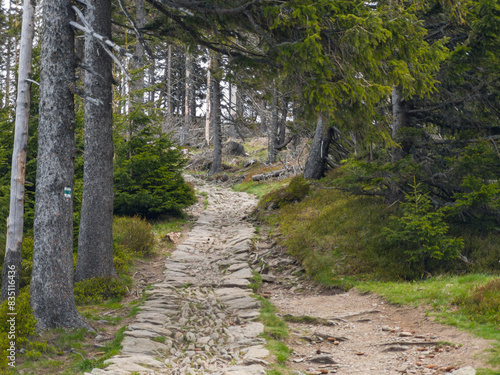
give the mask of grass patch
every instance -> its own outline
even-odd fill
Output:
[[[277,188],[282,187],[287,185],[289,181],[287,180],[282,180],[276,181],[253,181],[243,182],[234,186],[233,185],[233,190],[240,192],[246,192],[250,194],[255,194],[259,198]]]

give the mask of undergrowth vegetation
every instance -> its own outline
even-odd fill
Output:
[[[21,278],[21,293],[16,299],[16,370],[8,371],[7,356],[0,357],[0,374],[43,374],[47,373],[72,374],[90,371],[95,367],[100,368],[104,367],[104,361],[119,352],[125,327],[118,330],[114,339],[99,349],[99,355],[86,353],[95,351],[92,343],[97,333],[84,330],[50,330],[40,335],[35,336],[36,321],[29,303],[29,291],[33,254],[33,237],[27,234],[23,241],[23,256]],[[74,292],[77,305],[83,316],[92,324],[97,322],[113,327],[122,322],[122,316],[108,313],[122,311],[125,316],[131,316],[138,312],[145,295],[129,303],[123,303],[123,299],[132,283],[130,273],[135,259],[149,259],[156,254],[156,236],[160,238],[168,232],[181,230],[186,221],[182,218],[155,222],[154,226],[139,217],[115,217],[113,225],[114,237],[114,260],[117,277],[111,278],[96,278],[75,283]],[[12,341],[9,337],[10,327],[9,322],[5,319],[0,322],[0,350],[4,353],[8,352]],[[9,310],[8,300],[0,305],[0,315],[6,317]]]

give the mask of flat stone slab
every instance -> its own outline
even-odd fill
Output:
[[[230,275],[231,278],[237,278],[248,279],[252,277],[253,275],[252,271],[249,267],[238,270]]]
[[[223,370],[222,374],[225,375],[265,375],[266,373],[265,369],[263,366],[259,365],[251,365],[249,366],[236,366],[229,368]]]
[[[105,361],[104,360],[104,364],[112,364],[117,365],[121,367],[126,367],[124,366],[130,363],[138,365],[146,365],[146,366],[158,369],[165,369],[166,367],[164,363],[160,361],[153,358],[154,357],[144,355],[124,356],[119,355]]]
[[[224,278],[222,281],[221,286],[224,287],[230,287],[247,288],[249,287],[250,281],[246,279],[233,278],[229,277],[230,278]]]
[[[178,250],[175,250],[171,255],[171,259],[173,260],[185,262],[195,262],[202,261],[204,257],[190,253]]]
[[[242,298],[232,299],[225,302],[227,306],[233,309],[241,310],[250,309],[259,309],[261,305],[259,301],[251,297],[240,297]]]
[[[146,320],[154,324],[164,324],[169,319],[164,313],[150,312],[141,312],[137,314],[136,319],[139,320]]]
[[[124,332],[125,337],[126,336],[129,336],[137,338],[152,338],[160,336],[158,333],[150,331],[142,330],[128,330]]]
[[[244,357],[244,359],[253,358],[263,359],[268,357],[270,354],[269,350],[265,349],[263,346],[259,345],[260,346],[254,346],[247,349],[241,351],[245,352]]]
[[[226,270],[229,272],[233,272],[241,270],[241,269],[248,268],[248,264],[247,262],[244,262],[240,263],[233,264]]]
[[[264,332],[264,324],[257,322],[252,322],[241,326],[232,326],[227,328],[227,331],[231,334],[236,337],[253,338],[258,336]]]
[[[148,331],[156,333],[161,336],[169,337],[172,335],[172,331],[169,330],[158,325],[151,324],[147,323],[133,323],[128,326],[128,330],[141,330]]]
[[[144,338],[134,338],[126,335],[122,342],[123,349],[121,353],[125,355],[129,354],[138,354],[155,356],[159,354],[165,354],[169,350],[169,346],[161,343],[157,342]]]

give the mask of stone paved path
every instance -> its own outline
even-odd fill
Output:
[[[265,340],[259,337],[265,327],[256,320],[259,314],[260,303],[252,297],[248,286],[252,273],[249,263],[249,252],[252,246],[253,227],[243,219],[257,202],[246,193],[238,193],[196,181],[198,190],[207,193],[208,206],[199,216],[186,241],[178,245],[166,262],[164,281],[153,286],[144,305],[126,331],[121,353],[104,362],[110,365],[104,369],[93,369],[91,375],[160,374],[176,374],[258,375],[264,374],[269,352],[264,348]]]

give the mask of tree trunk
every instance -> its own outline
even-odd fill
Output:
[[[212,78],[212,113],[213,141],[214,147],[212,165],[210,172],[210,176],[219,173],[222,169],[222,140],[221,117],[221,99],[220,80],[217,73]],[[220,66],[220,56],[216,55],[212,62],[213,66],[213,71],[216,73]]]
[[[268,163],[272,164],[276,162],[277,150],[276,145],[277,147],[278,126],[279,128],[278,117],[278,92],[276,84],[274,84],[272,96],[271,109],[271,122],[268,128]]]
[[[29,118],[30,110],[30,82],[28,82],[31,72],[32,52],[33,48],[35,0],[25,0],[23,8],[18,85],[15,126],[14,145],[12,160],[9,218],[7,222],[7,229],[6,250],[2,273],[1,301],[19,294],[22,248],[24,217],[25,179]]]
[[[112,236],[113,214],[113,147],[112,84],[112,60],[93,36],[86,35],[85,61],[92,71],[99,72],[99,76],[88,72],[85,76],[85,89],[86,95],[98,100],[99,104],[85,100],[85,138],[84,161],[83,192],[78,247],[78,253],[75,280],[79,281],[97,277],[109,277],[116,276],[113,261],[113,240]],[[87,20],[96,32],[111,39],[111,0],[88,0],[87,13]]]
[[[144,88],[144,73],[143,69],[145,65],[144,57],[145,53],[145,50],[138,37],[136,37],[135,49],[134,53],[133,64],[133,70],[140,70],[136,75],[133,82],[132,89],[134,92],[134,98],[137,103],[144,103],[144,94],[142,91]],[[138,29],[140,30],[144,27],[145,23],[145,17],[144,0],[136,0],[136,24]]]
[[[185,62],[185,84],[184,107],[184,123],[180,129],[180,144],[183,145],[186,143],[186,137],[189,132],[191,119],[190,114],[190,109],[191,87],[191,74],[192,68],[191,57],[190,53],[186,49]]]
[[[281,118],[279,124],[279,131],[278,144],[281,145],[285,143],[286,137],[286,120],[288,112],[288,98],[284,97],[282,102],[281,111]]]
[[[210,145],[210,131],[211,109],[211,73],[212,61],[210,51],[208,54],[208,58],[207,81],[206,106],[205,129],[205,139],[207,143],[207,145]]]
[[[74,160],[76,152],[74,134],[74,99],[70,89],[75,80],[74,38],[70,23],[74,17],[70,0],[44,0],[41,20],[44,27],[41,38],[40,109],[38,132],[38,156],[37,165],[33,263],[31,286],[31,304],[40,329],[60,327],[90,327],[79,314],[76,307],[73,288],[73,202],[72,195],[74,180]]]
[[[393,122],[392,127],[392,139],[396,142],[400,141],[400,132],[403,127],[405,127],[407,120],[407,116],[405,103],[403,99],[401,86],[393,87],[392,96]],[[394,147],[392,151],[392,156],[393,162],[397,161],[403,158],[404,154],[403,150],[399,147]]]
[[[309,154],[306,163],[304,171],[304,179],[319,179],[324,176],[325,164],[329,146],[333,133],[333,129],[331,128],[327,129],[326,135],[322,117],[321,114],[318,118],[315,134]]]

